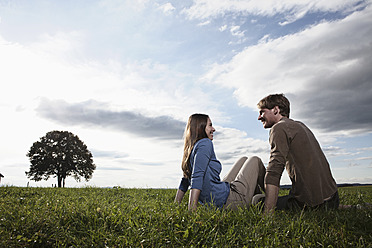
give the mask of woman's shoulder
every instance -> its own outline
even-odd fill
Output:
[[[212,144],[212,141],[208,138],[204,138],[199,140],[196,142],[196,145],[203,144]]]
[[[211,140],[207,138],[203,138],[195,143],[193,150],[193,154],[195,155],[197,153],[204,153],[209,154],[214,153],[214,151],[213,144]]]
[[[214,146],[213,145],[212,141],[208,138],[204,138],[196,142],[194,147],[197,149],[201,147],[206,147],[210,148]]]

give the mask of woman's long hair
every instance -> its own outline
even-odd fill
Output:
[[[207,138],[208,137],[205,131],[205,130],[209,116],[204,114],[194,114],[189,117],[188,122],[185,129],[184,136],[184,152],[182,162],[182,167],[183,173],[185,178],[191,178],[190,163],[190,155],[196,142],[201,139],[203,138]]]

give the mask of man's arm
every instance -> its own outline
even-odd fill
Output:
[[[277,124],[271,128],[269,140],[271,148],[270,154],[270,158],[269,163],[266,169],[265,182],[265,189],[266,193],[265,202],[265,214],[269,214],[273,212],[275,208],[278,199],[280,180],[285,167],[286,161],[289,151],[289,145],[287,137],[288,136],[284,125]]]
[[[179,205],[180,204],[185,194],[185,192],[179,189],[178,188],[175,198],[175,203],[176,201]]]
[[[266,195],[265,200],[265,214],[269,214],[273,212],[277,202],[279,191],[279,187],[274,185],[269,184],[265,184],[265,191]]]
[[[196,211],[199,198],[201,191],[202,190],[196,189],[191,189],[190,192],[188,208],[188,210],[194,211],[194,212]]]

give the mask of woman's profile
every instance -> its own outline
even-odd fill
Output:
[[[188,189],[191,187],[188,206],[189,210],[196,210],[199,201],[203,204],[212,204],[220,208],[226,208],[235,209],[238,207],[250,207],[253,195],[261,193],[258,185],[264,190],[263,183],[265,172],[265,168],[260,158],[254,156],[249,158],[245,157],[240,158],[233,166],[226,176],[221,181],[220,174],[223,167],[216,157],[212,141],[215,130],[208,115],[202,114],[194,114],[189,117],[184,134],[184,151],[182,161],[183,178],[177,191],[175,201],[180,203]]]

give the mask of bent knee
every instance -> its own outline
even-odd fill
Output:
[[[251,160],[261,161],[261,159],[257,156],[253,156],[248,159]]]
[[[241,164],[245,163],[248,159],[248,157],[244,156],[240,157],[236,162],[236,164]]]

